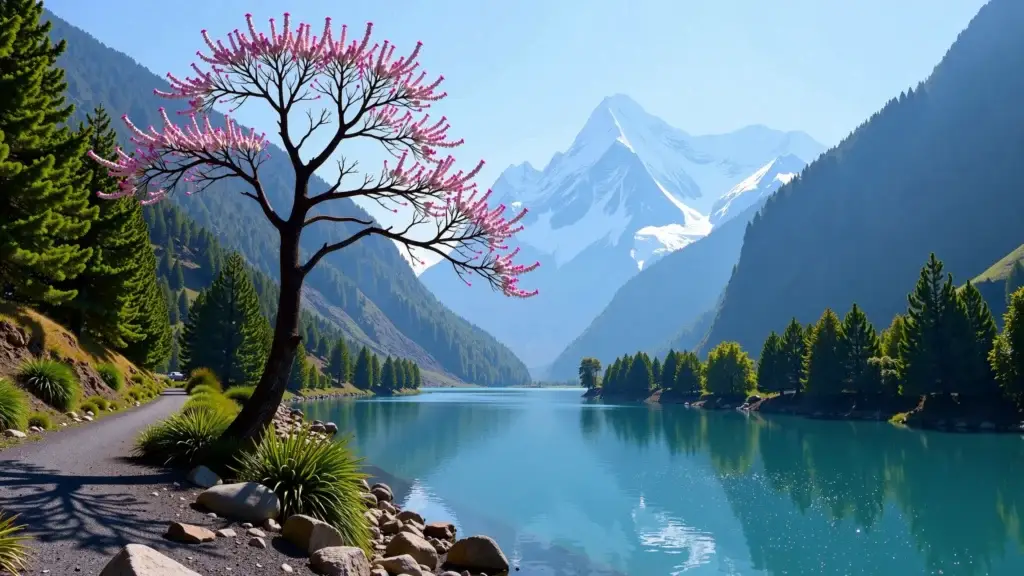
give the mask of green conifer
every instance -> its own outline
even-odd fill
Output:
[[[422,385],[422,377],[420,369],[418,364],[413,364],[413,389],[419,389]]]
[[[826,309],[815,326],[809,339],[807,353],[805,357],[805,377],[804,390],[817,396],[836,395],[843,392],[845,355],[842,325],[837,315],[830,309]]]
[[[966,396],[993,398],[997,397],[1000,391],[988,358],[998,332],[992,313],[979,290],[973,284],[969,283],[957,292],[960,303],[960,310],[963,315],[961,328],[966,331],[955,336],[962,345],[962,352],[958,355],[962,368],[962,376],[958,383],[958,392]]]
[[[844,387],[849,391],[864,394],[876,394],[882,392],[882,383],[881,374],[877,367],[871,364],[871,358],[879,357],[881,353],[880,343],[875,329],[859,306],[855,302],[843,321],[842,332],[845,338],[843,370],[844,376]]]
[[[782,346],[782,363],[786,390],[801,391],[804,379],[804,358],[806,354],[807,342],[807,336],[805,328],[793,317],[791,321],[787,326],[781,338]]]
[[[1004,393],[1009,397],[1014,399],[1020,407],[1024,398],[1024,288],[1020,288],[1011,295],[1008,309],[1003,318],[1003,332],[997,336],[992,350],[990,354],[990,362],[997,379]]]
[[[382,381],[381,364],[379,358],[376,354],[371,353],[372,381],[374,388],[380,388]]]
[[[707,391],[717,395],[728,396],[734,396],[745,395],[756,388],[756,379],[754,363],[737,342],[722,342],[716,346],[709,352],[707,364],[705,381]]]
[[[704,366],[697,354],[690,351],[685,351],[677,353],[678,366],[675,380],[673,385],[673,389],[680,393],[691,394],[699,393],[703,389],[704,373]]]
[[[331,376],[339,387],[350,380],[350,362],[348,348],[343,338],[339,338],[330,352],[328,366],[328,370]]]
[[[662,366],[659,385],[662,389],[669,389],[673,388],[679,364],[677,354],[674,350],[670,349],[666,355],[665,360]]]
[[[959,376],[956,353],[961,349],[955,341],[955,329],[958,301],[951,277],[944,277],[942,264],[933,253],[922,270],[914,290],[908,297],[909,306],[905,319],[905,334],[900,346],[900,358],[904,393],[917,396],[935,393],[948,393],[955,390],[956,380]]]
[[[358,388],[364,390],[370,390],[373,386],[373,373],[372,362],[368,348],[363,346],[358,355],[353,371],[353,384]]]
[[[786,389],[787,384],[784,360],[782,339],[772,330],[764,344],[757,365],[757,376],[758,388],[766,392],[773,392],[780,393]]]
[[[308,384],[307,380],[308,374],[306,367],[308,362],[306,349],[301,339],[296,350],[295,357],[290,371],[288,383],[288,389],[294,392],[297,392],[308,388]]]

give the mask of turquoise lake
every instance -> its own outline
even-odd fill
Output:
[[[332,400],[301,404],[308,418],[334,422],[354,436],[352,444],[395,490],[398,503],[424,513],[429,521],[453,521],[461,536],[482,533],[494,537],[523,576],[575,575],[640,576],[727,574],[746,575],[1024,575],[1024,437],[1016,435],[932,433],[902,429],[886,423],[834,422],[697,410],[681,406],[610,405],[583,401],[580,389],[443,389],[406,397],[360,401]]]

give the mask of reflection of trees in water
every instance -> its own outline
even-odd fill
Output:
[[[706,452],[745,534],[755,568],[775,574],[918,573],[922,570],[949,575],[1024,574],[1021,552],[1024,544],[1024,443],[1019,438],[1000,435],[966,435],[912,432],[883,423],[829,422],[783,417],[767,419],[665,406],[649,409],[638,407],[597,410],[605,426],[638,449],[662,442],[673,455]],[[581,427],[597,429],[593,414],[581,418]],[[882,520],[888,512],[901,514],[899,523]]]
[[[307,420],[333,421],[339,426],[339,434],[354,434],[354,446],[361,455],[372,455],[374,460],[368,464],[385,465],[394,474],[410,478],[422,477],[461,450],[474,443],[495,435],[510,425],[513,415],[511,411],[499,409],[488,409],[485,405],[435,401],[427,403],[415,397],[390,400],[371,400],[367,401],[333,400],[309,403],[303,406]]]

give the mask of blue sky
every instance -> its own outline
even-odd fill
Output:
[[[488,160],[479,185],[488,187],[505,167],[526,160],[541,168],[554,152],[567,148],[593,108],[606,96],[622,92],[671,124],[694,134],[725,132],[750,124],[805,131],[826,145],[833,145],[894,95],[925,78],[985,0],[775,0],[520,0],[512,2],[457,0],[305,0],[286,2],[267,0],[178,0],[166,3],[132,0],[105,0],[99,4],[78,0],[45,0],[47,8],[158,73],[185,74],[196,50],[204,47],[198,31],[206,27],[215,38],[244,25],[243,13],[252,12],[260,22],[289,9],[294,17],[321,25],[324,15],[358,28],[373,20],[379,38],[390,38],[402,50],[424,41],[423,65],[427,71],[445,74],[449,97],[436,110],[451,117],[453,134],[467,139],[457,156],[466,164]],[[268,114],[252,108],[239,120],[270,129]]]

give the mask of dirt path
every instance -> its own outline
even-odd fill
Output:
[[[170,521],[182,521],[215,529],[230,525],[226,520],[212,519],[189,507],[199,490],[186,485],[180,473],[143,466],[126,459],[140,430],[178,411],[187,399],[181,390],[169,390],[156,400],[138,408],[112,415],[90,424],[47,434],[46,438],[12,447],[0,452],[0,510],[19,515],[19,523],[27,525],[32,537],[33,558],[26,573],[75,574],[96,575],[119,548],[129,543],[148,544],[202,574],[281,574],[281,562],[288,562],[298,574],[310,574],[304,561],[274,540],[266,551],[250,547],[244,530],[233,526],[239,538],[222,539],[195,547],[166,541],[162,536]]]

